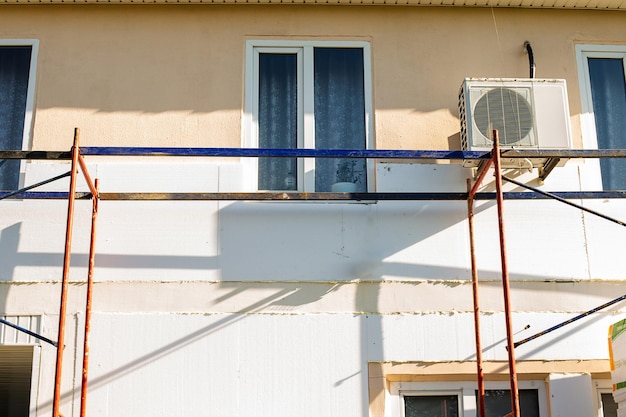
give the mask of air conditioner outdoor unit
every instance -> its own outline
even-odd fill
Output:
[[[570,149],[572,145],[569,121],[569,112],[565,80],[551,79],[488,79],[466,78],[459,92],[459,108],[461,127],[461,142],[463,150],[489,150],[493,149],[492,130],[498,130],[500,149]],[[511,158],[502,162],[503,167],[515,167],[528,166],[528,161]],[[541,166],[546,161],[539,158],[531,161],[533,166]]]

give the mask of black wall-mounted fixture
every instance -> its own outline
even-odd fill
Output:
[[[529,77],[531,78],[535,78],[535,74],[536,66],[535,64],[533,51],[529,41],[525,41],[524,43],[524,47],[528,55],[529,61],[530,70],[530,74]]]

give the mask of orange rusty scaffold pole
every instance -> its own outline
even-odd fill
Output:
[[[81,392],[81,402],[80,417],[86,417],[87,390],[88,386],[89,343],[90,327],[93,283],[93,275],[95,260],[96,225],[97,221],[99,197],[98,196],[99,186],[97,178],[92,193],[92,213],[91,232],[89,256],[89,262],[87,284],[85,314],[84,344],[83,353],[83,362]],[[81,165],[84,175],[88,175],[81,155],[80,157]]]
[[[508,268],[504,224],[503,206],[504,196],[503,198],[501,167],[498,131],[493,130],[494,144],[493,156],[497,206],[498,210],[498,219],[500,242],[500,246],[504,307],[507,336],[507,345],[510,380],[511,402],[512,411],[510,417],[520,417],[519,399],[514,347],[511,312],[510,293]]]
[[[70,183],[68,202],[66,233],[63,267],[61,290],[61,295],[59,317],[57,354],[56,364],[52,417],[59,417],[62,373],[63,356],[65,345],[65,328],[66,310],[71,252],[72,232],[73,227],[76,183],[76,178],[78,170],[78,157],[79,129],[75,129],[72,151]]]
[[[504,296],[504,305],[507,336],[507,344],[510,380],[511,402],[511,413],[506,417],[520,417],[519,398],[514,348],[511,313],[509,279],[504,228],[502,180],[501,169],[498,130],[493,130],[493,148],[492,157],[480,169],[478,177],[472,187],[469,178],[467,183],[468,193],[468,217],[472,275],[472,286],[474,306],[475,336],[476,344],[478,399],[479,417],[486,417],[484,377],[480,333],[480,313],[478,297],[478,276],[475,252],[474,231],[474,198],[489,168],[493,165],[495,179],[500,245],[500,251],[502,274],[502,281]]]
[[[474,199],[477,192],[494,160],[493,156],[484,163],[473,186],[471,186],[471,180],[467,180],[468,194],[468,218],[470,245],[472,274],[472,281],[473,303],[475,330],[476,355],[477,361],[477,383],[478,399],[479,417],[486,417],[484,374],[482,356],[480,321],[479,294],[478,289],[478,276],[475,249],[474,228]]]
[[[90,191],[93,202],[90,246],[86,309],[85,328],[85,348],[83,354],[83,378],[81,390],[81,416],[85,417],[85,410],[87,386],[88,340],[91,312],[91,295],[95,249],[95,229],[99,196],[97,182],[95,186],[90,176],[85,163],[79,152],[79,144],[80,132],[77,127],[74,132],[74,139],[71,154],[71,164],[65,244],[61,290],[58,333],[57,353],[52,417],[62,417],[60,410],[61,391],[63,356],[65,344],[65,326],[67,311],[67,298],[69,283],[69,278],[74,211],[76,196],[76,184],[78,171],[80,167]]]
[[[485,390],[481,340],[479,299],[478,284],[478,276],[475,251],[474,226],[474,201],[475,189],[471,187],[471,180],[467,178],[468,196],[467,204],[468,208],[468,217],[472,278],[473,306],[474,316],[476,352],[477,368],[477,387],[478,401],[479,417],[486,417],[485,398]],[[480,185],[480,182],[475,183]]]

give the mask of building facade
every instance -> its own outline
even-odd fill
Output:
[[[53,0],[49,4],[9,1],[0,7],[0,142],[5,150],[68,151],[78,127],[82,147],[375,149],[380,150],[461,150],[459,91],[465,79],[529,79],[531,44],[536,79],[564,80],[569,149],[624,149],[626,19],[621,2],[485,4],[386,4],[246,2],[106,2],[67,3]],[[406,417],[422,415],[476,416],[476,360],[467,205],[465,200],[367,201],[100,201],[90,338],[88,416],[341,416]],[[621,296],[625,291],[622,258],[626,232],[613,222],[552,200],[506,200],[504,212],[514,335],[518,341]],[[279,191],[326,192],[337,182],[354,183],[359,192],[464,192],[475,171],[457,160],[379,159],[348,161],[326,159],[86,155],[87,166],[103,193],[144,192],[186,193]],[[613,416],[607,334],[609,325],[623,318],[624,306],[618,303],[515,349],[523,416]],[[25,198],[0,200],[0,317],[57,341],[67,200]],[[497,209],[493,200],[476,201],[476,256],[479,275],[482,353],[491,412],[506,414],[508,372]],[[47,416],[52,413],[57,348],[5,325],[0,328],[0,415]],[[60,410],[67,417],[79,415],[91,203],[76,201]],[[537,168],[507,169],[508,176],[546,191],[593,191],[626,189],[620,159],[571,159],[540,182]],[[14,190],[67,172],[67,160],[8,160],[0,166],[2,189]],[[626,205],[620,198],[580,199],[576,203],[623,221]],[[68,178],[39,187],[43,191],[68,191]],[[493,176],[488,175],[482,190],[493,191]]]

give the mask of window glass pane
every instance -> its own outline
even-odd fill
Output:
[[[297,58],[295,54],[280,54],[260,53],[259,58],[259,108],[258,112],[259,148],[297,148]],[[272,190],[297,190],[297,163],[296,158],[259,158],[259,189]]]
[[[314,101],[315,123],[315,148],[320,149],[365,149],[364,57],[362,48],[314,48]],[[366,159],[331,159],[321,158],[316,160],[315,187],[317,191],[330,191],[332,184],[336,182],[352,182],[357,184],[357,191],[367,191]]]
[[[618,407],[611,393],[602,393],[601,396],[602,405],[603,417],[617,417],[617,411]]]
[[[486,417],[503,417],[512,411],[511,400],[510,390],[485,390],[485,397]],[[539,411],[538,390],[532,389],[527,389],[523,390],[519,390],[520,413],[521,417],[539,417]],[[476,390],[475,395],[479,396]],[[477,398],[477,406],[479,402]]]
[[[7,150],[18,150],[22,148],[22,143],[24,128],[31,50],[31,46],[2,46],[0,50],[0,148]],[[11,190],[18,188],[20,160],[0,160],[0,189]]]
[[[623,59],[605,58],[589,58],[588,63],[598,145],[599,149],[621,149],[626,148],[626,106],[626,89],[623,63]],[[604,158],[600,159],[603,188],[608,190],[619,189],[626,189],[626,160],[617,158]]]
[[[405,417],[458,417],[459,410],[458,397],[457,395],[434,395],[432,396],[405,396]]]

